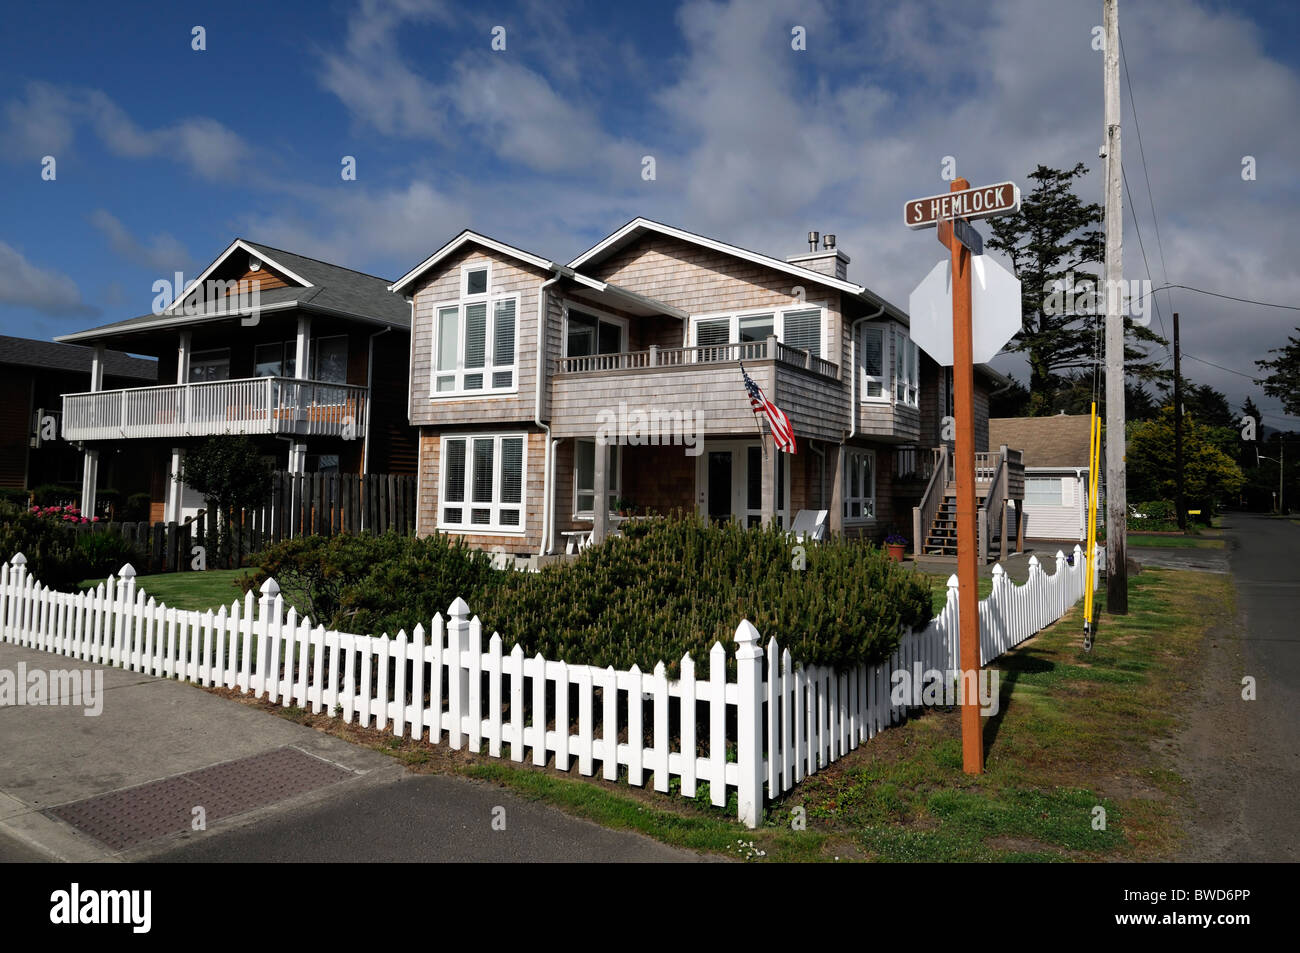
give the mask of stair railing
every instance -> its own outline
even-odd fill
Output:
[[[1009,469],[1007,459],[1007,448],[1004,444],[1001,448],[1001,455],[994,470],[983,505],[978,510],[978,520],[979,558],[982,563],[987,563],[988,557],[990,527],[989,522],[989,514],[993,514],[993,519],[1001,519],[1003,509],[1007,497]],[[1004,559],[1006,546],[1005,532],[1001,533],[1002,554]]]
[[[946,445],[938,447],[938,459],[919,505],[913,507],[913,528],[914,556],[923,556],[925,539],[932,525],[940,504],[945,494],[949,470],[949,458],[948,449]]]

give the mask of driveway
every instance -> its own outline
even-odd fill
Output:
[[[1300,812],[1296,808],[1296,793],[1300,788],[1300,601],[1300,528],[1286,521],[1248,514],[1233,514],[1223,520],[1229,545],[1225,555],[1237,590],[1237,619],[1207,635],[1203,676],[1187,727],[1178,735],[1176,755],[1180,773],[1189,780],[1195,807],[1179,859],[1201,861],[1300,861]],[[1256,700],[1243,700],[1243,676],[1255,679]]]

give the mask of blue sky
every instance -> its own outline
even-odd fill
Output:
[[[1089,47],[1101,1],[1011,0],[981,4],[939,2],[596,4],[477,5],[373,0],[306,4],[49,4],[16,10],[0,40],[0,332],[43,338],[149,310],[154,280],[201,269],[237,235],[395,278],[464,226],[564,261],[634,216],[646,215],[782,257],[804,250],[803,234],[813,228],[838,234],[853,279],[900,303],[939,256],[932,234],[907,232],[898,221],[902,199],[947,188],[939,173],[946,154],[971,182],[1019,179],[1037,164],[1091,166],[1083,194],[1100,200],[1101,57]],[[1121,19],[1147,168],[1143,170],[1127,90],[1124,99],[1125,164],[1136,208],[1127,207],[1125,274],[1291,304],[1298,276],[1288,245],[1299,207],[1300,16],[1294,3],[1121,2]],[[1159,295],[1164,318],[1181,311],[1187,352],[1241,372],[1300,323],[1300,316],[1173,291]],[[1296,427],[1244,377],[1191,361],[1186,372],[1239,400],[1251,392],[1276,425]],[[1243,182],[1239,165],[1246,154],[1256,158],[1257,179]],[[339,177],[344,155],[356,157],[357,181]],[[57,179],[41,180],[41,159],[55,156]],[[790,49],[794,26],[806,28],[807,50]],[[193,26],[205,27],[207,50],[191,49]],[[491,50],[493,27],[505,27],[506,50]],[[645,155],[656,157],[655,180],[640,176]],[[1149,176],[1159,219],[1152,218],[1145,177]]]

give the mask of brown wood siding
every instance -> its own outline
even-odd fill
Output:
[[[487,551],[515,553],[537,553],[541,548],[542,512],[541,501],[543,497],[545,434],[536,430],[519,431],[527,436],[524,498],[526,502],[525,531],[521,536],[455,532],[450,535],[463,536],[471,547]],[[421,428],[419,442],[421,456],[418,495],[419,526],[421,535],[430,535],[437,531],[440,484],[440,450],[442,437],[465,434],[509,432],[510,428],[494,426],[486,420],[480,429],[460,430]]]
[[[371,389],[369,471],[375,473],[411,474],[418,471],[418,431],[408,422],[408,378],[409,334],[395,329],[373,339],[374,350],[373,377]]]
[[[31,430],[33,376],[31,370],[7,365],[0,374],[0,487],[18,489],[25,488],[27,463]],[[0,557],[6,559],[14,554],[10,553]]]
[[[289,287],[301,287],[297,282],[292,282],[272,269],[265,262],[257,272],[247,268],[237,276],[227,271],[224,277],[219,280],[246,282],[257,285],[259,293],[278,288]],[[238,288],[227,288],[227,296],[238,291]]]

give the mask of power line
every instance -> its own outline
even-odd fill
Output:
[[[1156,212],[1147,163],[1145,159],[1143,143],[1133,90],[1133,85],[1130,76],[1121,32],[1117,29],[1121,55],[1135,128],[1137,135],[1141,160],[1153,219],[1153,223],[1162,270],[1162,278],[1167,284],[1168,275],[1158,223],[1158,216]],[[1173,309],[1172,297],[1167,294],[1167,304]],[[1137,221],[1135,212],[1133,220]]]
[[[1255,383],[1259,383],[1258,375],[1247,374],[1189,354],[1184,350],[1181,355],[1216,368],[1250,379]]]
[[[1175,288],[1215,297],[1259,306],[1300,311],[1300,306],[1281,304],[1234,296],[1206,290],[1183,284],[1169,284],[1154,288],[1149,292],[1141,296],[1138,300],[1141,300],[1162,290]]]
[[[1139,220],[1138,222],[1135,206],[1133,220],[1149,282],[1153,283],[1142,237]],[[1160,322],[1162,338],[1168,338],[1157,298],[1152,299]],[[1124,188],[1129,198],[1129,203],[1131,207],[1136,205],[1133,201],[1132,194],[1127,181],[1126,172],[1121,168]],[[1164,343],[1168,349],[1167,339]]]

